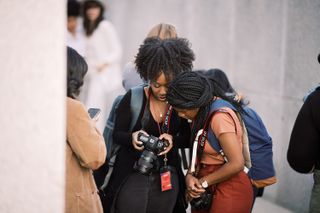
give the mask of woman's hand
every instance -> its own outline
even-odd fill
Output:
[[[144,134],[149,136],[149,134],[142,130],[138,130],[140,131],[133,132],[132,135],[132,141],[133,147],[137,150],[141,151],[145,148],[144,147],[142,142],[138,140],[138,135],[140,132]]]
[[[200,179],[198,179],[190,174],[186,174],[188,175],[185,177],[187,189],[187,196],[192,198],[196,198],[200,197],[201,194],[205,192],[205,190],[202,186],[199,180]]]
[[[164,148],[166,149],[162,152],[158,154],[160,155],[163,155],[167,153],[172,149],[173,145],[173,139],[172,135],[165,133],[163,134],[161,134],[159,138],[161,140],[165,139],[166,140],[168,141],[169,145],[170,146]]]

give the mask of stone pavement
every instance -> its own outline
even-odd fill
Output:
[[[253,213],[271,213],[269,212],[278,213],[293,213],[293,211],[287,209],[273,203],[265,199],[261,198],[257,198],[255,202],[254,208],[252,212]],[[189,207],[187,210],[187,213],[191,213],[190,206]]]
[[[278,213],[292,213],[293,211],[287,209],[273,203],[265,199],[261,198],[257,198],[255,202],[255,204],[252,213],[271,213],[269,212]]]

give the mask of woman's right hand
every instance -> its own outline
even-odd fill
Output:
[[[200,197],[200,196],[205,190],[202,186],[200,182],[197,178],[190,174],[186,174],[188,175],[185,177],[187,189],[187,195],[192,198],[196,198]]]
[[[142,130],[138,130],[140,131],[133,132],[132,135],[132,142],[133,146],[136,150],[141,151],[144,149],[143,143],[142,142],[138,140],[138,133],[140,133],[140,132],[144,134],[149,136],[149,134]]]

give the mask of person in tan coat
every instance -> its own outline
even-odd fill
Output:
[[[98,191],[92,175],[92,170],[96,169],[104,163],[106,156],[106,147],[102,136],[95,126],[95,121],[90,118],[84,105],[75,99],[83,82],[83,78],[87,71],[87,65],[83,58],[73,49],[69,47],[67,49],[67,116],[66,145],[66,180],[65,203],[65,213],[101,213],[103,212],[101,203],[97,191]]]

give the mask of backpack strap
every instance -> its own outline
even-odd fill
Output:
[[[226,107],[231,108],[236,114],[240,122],[243,132],[242,143],[243,147],[242,151],[245,162],[245,166],[244,171],[247,173],[251,167],[252,166],[251,161],[250,155],[249,144],[248,135],[246,127],[241,115],[235,107],[230,103],[229,102],[222,99],[216,99],[212,104],[210,110],[210,116],[212,117],[214,113],[219,112],[226,112],[221,108]],[[209,126],[208,135],[208,139],[209,143],[212,147],[212,148],[223,156],[227,163],[227,159],[222,149],[218,140],[214,134],[211,128]]]
[[[229,102],[222,99],[218,99],[212,102],[210,109],[210,121],[211,119],[215,113],[220,111],[224,112],[223,107],[227,107],[237,112],[237,109],[230,103]],[[215,151],[219,153],[224,157],[225,161],[227,161],[227,160],[225,156],[218,140],[214,134],[209,124],[208,135],[208,141],[211,146]]]
[[[131,93],[130,108],[132,116],[131,122],[129,127],[129,131],[131,132],[137,121],[143,104],[143,96],[144,88],[145,84],[137,86],[131,88]],[[118,153],[120,149],[120,145],[114,144],[112,145],[114,145],[112,157],[108,160],[108,169],[103,185],[99,188],[103,191],[107,186],[111,177],[111,175],[113,171],[114,164],[116,160],[117,154]],[[116,102],[115,100],[114,105],[119,103],[123,96],[118,96]],[[112,107],[113,111],[111,112],[111,116],[116,116],[115,112],[115,108],[114,106]]]
[[[136,86],[132,88],[131,89],[131,95],[130,108],[132,117],[129,129],[130,133],[131,132],[137,121],[142,107],[143,101],[144,84],[142,85]]]

